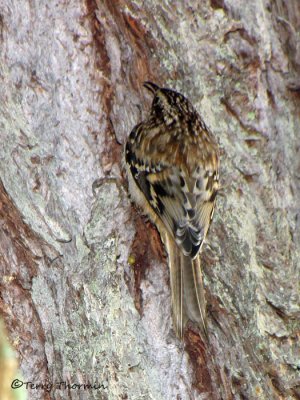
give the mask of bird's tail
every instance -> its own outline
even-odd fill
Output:
[[[169,261],[170,277],[173,315],[173,319],[177,335],[182,339],[184,328],[188,320],[190,320],[197,324],[203,334],[207,336],[206,319],[206,306],[204,289],[199,255],[193,260],[189,257],[184,255],[180,250],[172,238],[168,235],[165,239],[165,245],[167,249]]]

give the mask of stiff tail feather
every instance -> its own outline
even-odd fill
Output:
[[[188,320],[190,320],[197,324],[203,334],[207,336],[206,319],[206,309],[205,294],[203,284],[199,254],[193,261],[190,257],[184,255],[180,250],[172,238],[168,234],[164,241],[167,249],[169,260],[170,278],[172,302],[173,319],[177,336],[182,338],[185,326]]]

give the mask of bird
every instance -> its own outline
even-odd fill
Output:
[[[167,253],[169,266],[173,321],[176,334],[182,340],[186,325],[189,320],[197,326],[202,334],[207,335],[206,303],[200,261],[200,253],[213,217],[219,185],[219,148],[216,139],[190,101],[183,95],[175,90],[161,87],[147,80],[143,85],[153,96],[152,106],[147,118],[132,129],[125,146],[125,167],[128,180],[128,188],[132,199],[141,210],[154,224],[158,230]]]

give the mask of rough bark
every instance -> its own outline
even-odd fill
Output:
[[[29,399],[300,399],[299,304],[300,236],[300,135],[299,131],[300,55],[300,4],[292,0],[216,0],[195,2],[70,0],[66,1],[0,0],[0,123],[1,155],[0,216],[1,288],[0,307],[10,339],[17,351],[24,382],[53,384],[52,390],[27,389]],[[191,325],[182,344],[177,340],[172,329],[168,272],[163,249],[156,231],[129,203],[122,165],[122,147],[131,129],[148,111],[150,99],[142,89],[143,80],[151,80],[184,93],[193,103],[216,136],[222,149],[221,178],[224,186],[209,235],[210,246],[205,247],[202,258],[208,306],[210,343],[203,342]],[[100,389],[68,388],[56,382],[101,384]]]

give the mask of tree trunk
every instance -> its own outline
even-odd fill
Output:
[[[295,0],[253,1],[230,0],[178,1],[64,1],[0,0],[0,108],[1,162],[0,209],[1,289],[0,308],[11,342],[17,351],[23,384],[29,399],[300,399],[299,313],[300,227],[300,148],[299,118],[300,92],[300,3]],[[155,228],[130,204],[122,162],[123,146],[130,131],[148,113],[151,98],[141,87],[146,79],[179,91],[190,99],[220,143],[222,190],[202,258],[208,308],[209,342],[202,340],[193,326],[188,326],[182,344],[175,336],[171,320],[169,276],[163,248]]]

